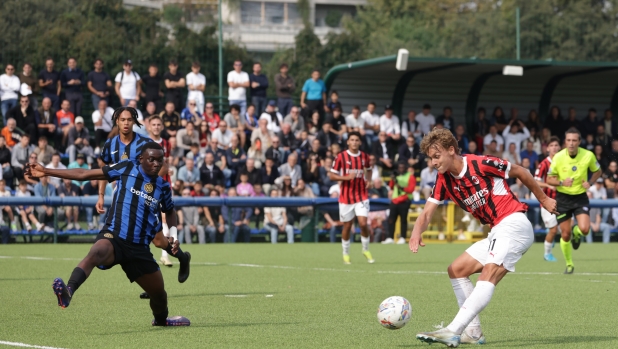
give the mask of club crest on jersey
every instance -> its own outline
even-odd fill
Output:
[[[127,160],[128,159],[128,155],[125,153],[121,156],[121,160]]]
[[[471,179],[474,184],[477,185],[481,182],[479,180],[476,176],[472,176]]]
[[[154,188],[154,186],[150,183],[146,183],[144,187],[144,191],[149,194],[153,192]]]
[[[572,169],[572,171],[576,171],[577,170],[577,166],[573,166]]]
[[[105,233],[104,236],[106,238],[111,238],[109,239],[113,238],[113,235],[110,233]]]

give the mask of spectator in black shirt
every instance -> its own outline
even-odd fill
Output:
[[[87,78],[87,86],[89,90],[92,93],[91,97],[94,108],[98,107],[100,99],[105,99],[109,103],[109,97],[110,91],[112,87],[112,83],[110,75],[103,70],[104,63],[102,59],[97,58],[94,63],[94,70],[88,73]]]
[[[477,111],[477,118],[474,123],[474,131],[475,139],[479,144],[483,144],[483,139],[489,131],[490,123],[486,117],[486,112],[485,108],[481,107]]]
[[[211,190],[215,189],[215,187],[224,185],[224,177],[223,173],[219,167],[215,165],[214,160],[214,153],[206,153],[204,163],[200,168],[200,180],[206,189]]]
[[[447,106],[443,108],[443,114],[439,116],[436,120],[436,123],[440,123],[444,125],[444,129],[445,128],[449,129],[453,134],[455,128],[454,121],[452,117],[452,108],[448,106]]]
[[[326,123],[330,123],[332,126],[330,132],[336,134],[338,139],[347,138],[346,134],[347,130],[346,122],[345,117],[342,116],[342,111],[339,106],[335,106],[332,110],[332,116],[327,119]]]
[[[161,98],[163,97],[163,93],[161,90],[161,78],[158,74],[158,68],[155,64],[151,64],[148,70],[149,74],[143,77],[142,78],[142,84],[145,86],[142,90],[141,96],[144,101],[144,105],[147,107],[150,102],[153,102],[155,106],[155,110],[158,114],[163,108]]]
[[[21,96],[20,98],[19,105],[12,108],[8,111],[6,116],[7,120],[13,118],[16,122],[16,126],[24,132],[30,135],[31,144],[37,144],[37,127],[36,123],[35,112],[30,105],[30,101],[28,96]]]
[[[243,149],[239,147],[239,141],[238,136],[234,135],[231,140],[231,145],[226,150],[226,156],[227,164],[228,168],[232,171],[232,177],[235,178],[237,173],[240,174],[239,168],[243,168],[247,160],[246,154]],[[249,183],[255,183],[250,180]]]
[[[560,138],[561,140],[564,139],[565,124],[560,109],[556,106],[552,106],[549,114],[544,123],[544,128],[549,128],[551,135],[554,135]]]
[[[13,181],[14,176],[11,165],[12,157],[11,151],[6,145],[6,141],[4,137],[0,135],[0,164],[2,168],[2,177],[11,188],[14,188]]]
[[[320,140],[316,138],[316,139],[313,140],[311,144],[311,148],[308,155],[317,154],[320,160],[321,158],[322,160],[326,158],[326,151],[327,151],[326,147],[322,146],[322,144]]]
[[[538,113],[534,109],[529,111],[527,122],[526,120],[525,125],[529,130],[536,129],[537,134],[540,134],[541,130],[541,123],[539,119]]]
[[[259,114],[263,113],[265,111],[267,102],[267,97],[266,92],[269,86],[269,81],[267,76],[261,73],[262,68],[261,63],[257,62],[253,64],[253,73],[249,75],[251,99],[252,103],[256,108]]]
[[[217,206],[215,207],[203,207],[204,215],[207,221],[207,226],[206,224],[205,230],[208,236],[208,243],[222,242],[226,229],[225,222],[222,213],[221,207]],[[210,191],[209,197],[213,198],[217,198],[220,196],[219,192],[215,189]]]
[[[610,161],[607,170],[604,172],[603,177],[607,191],[607,198],[612,200],[615,196],[615,192],[617,188],[618,178],[618,163],[615,161]]]
[[[502,133],[508,124],[508,121],[507,121],[502,108],[500,106],[496,106],[493,112],[492,119],[491,121],[492,125],[495,125],[499,133]]]
[[[61,143],[55,139],[59,135],[58,130],[58,126],[56,116],[56,110],[52,106],[52,102],[50,98],[46,97],[42,100],[41,106],[35,112],[36,124],[38,128],[38,132],[39,136],[45,136],[49,140],[55,145]]]
[[[585,119],[582,120],[580,128],[582,135],[584,138],[588,135],[596,135],[597,131],[597,127],[599,124],[599,120],[597,120],[597,114],[596,109],[592,108],[588,109],[588,114]]]
[[[61,90],[60,79],[60,73],[54,70],[54,62],[52,58],[47,58],[45,62],[46,68],[40,71],[38,78],[38,83],[42,90],[43,96],[49,98],[52,102],[53,108],[58,111],[60,107],[60,94]]]
[[[416,169],[420,170],[419,158],[420,154],[420,148],[418,144],[416,144],[415,138],[410,134],[406,139],[406,143],[400,146],[398,153],[399,155],[398,162],[406,162],[410,166],[414,167]]]
[[[77,67],[77,63],[75,58],[72,57],[67,60],[67,69],[63,70],[60,76],[61,85],[65,92],[65,99],[69,101],[71,105],[70,109],[76,117],[81,115],[82,99],[82,87],[85,81],[85,76],[82,70]]]
[[[331,132],[332,124],[327,120],[322,126],[322,130],[319,131],[316,137],[317,140],[319,140],[319,144],[329,150],[332,144],[338,144],[338,138],[337,134]]]
[[[185,78],[178,70],[178,63],[174,60],[170,61],[168,66],[169,72],[165,73],[163,77],[167,89],[166,96],[166,101],[174,103],[175,111],[180,112],[184,107],[182,93],[186,84]]]
[[[180,115],[175,111],[175,107],[174,102],[168,101],[165,106],[165,110],[160,113],[159,116],[162,120],[165,128],[161,135],[161,136],[167,140],[171,137],[175,137],[180,126]]]
[[[283,155],[281,151],[280,150],[280,140],[278,136],[276,136],[271,138],[271,146],[266,150],[265,155],[266,158],[270,158],[274,161],[275,165],[275,166],[279,167],[283,162]]]
[[[240,174],[248,174],[248,183],[255,184],[262,184],[262,177],[261,173],[259,169],[255,168],[255,159],[249,158],[243,166],[239,167],[238,175],[235,178],[233,184],[237,186],[240,182]]]
[[[261,178],[260,182],[261,182],[264,193],[268,196],[271,190],[275,183],[275,181],[280,175],[277,167],[274,162],[272,158],[267,157],[264,164],[260,170]]]
[[[281,146],[284,153],[283,156],[283,161],[286,161],[287,156],[291,152],[296,150],[298,145],[297,140],[294,134],[291,130],[291,125],[287,123],[282,123],[282,129],[278,136],[279,136]]]

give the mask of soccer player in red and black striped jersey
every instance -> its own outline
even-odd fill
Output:
[[[374,259],[369,251],[370,233],[367,223],[367,219],[369,211],[368,189],[371,184],[372,171],[369,162],[369,156],[360,150],[361,143],[361,135],[357,132],[349,132],[347,142],[348,150],[341,152],[337,157],[334,165],[329,176],[332,181],[340,181],[339,209],[341,222],[343,222],[342,237],[343,259],[345,264],[350,264],[349,247],[350,249],[350,233],[352,226],[354,217],[356,217],[361,231],[362,252],[367,259],[369,263],[374,263]]]
[[[556,200],[556,188],[546,183],[547,177],[554,155],[561,150],[560,140],[557,136],[552,136],[547,147],[548,155],[544,160],[540,162],[535,172],[535,179],[548,197]],[[556,260],[552,252],[554,238],[558,228],[558,224],[556,215],[549,213],[545,208],[541,208],[541,216],[548,231],[544,244],[544,260],[546,261],[555,262]]]
[[[492,297],[495,286],[509,272],[514,272],[516,263],[534,242],[534,234],[532,226],[525,214],[528,206],[518,201],[505,182],[510,177],[519,178],[549,212],[556,213],[556,201],[546,195],[534,179],[529,170],[495,157],[471,155],[461,156],[457,140],[448,129],[435,129],[426,135],[421,143],[421,149],[428,157],[439,173],[431,195],[415,224],[409,244],[412,252],[417,253],[419,246],[424,246],[421,235],[426,229],[437,207],[445,200],[452,200],[484,224],[490,224],[491,230],[487,238],[472,245],[448,267],[448,272],[460,309],[453,321],[445,328],[433,332],[419,333],[416,338],[429,343],[441,343],[451,347],[457,347],[460,343],[479,344],[485,343],[485,338],[481,330],[478,314],[487,306]],[[481,273],[474,288],[468,276],[476,273]]]

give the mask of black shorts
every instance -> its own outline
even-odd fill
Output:
[[[118,264],[121,266],[129,280],[133,282],[140,277],[144,275],[154,273],[160,269],[151,252],[149,245],[141,245],[132,243],[120,238],[115,234],[107,230],[103,230],[97,235],[95,242],[102,239],[108,240],[113,244],[115,258],[111,265],[99,266],[97,267],[102,270],[107,270]]]
[[[556,198],[558,215],[557,220],[559,224],[567,220],[572,218],[573,215],[578,216],[576,215],[584,214],[589,215],[589,199],[586,193],[579,194],[575,195],[570,195],[558,192],[557,193]]]

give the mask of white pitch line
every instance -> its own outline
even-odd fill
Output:
[[[323,271],[342,272],[371,272],[373,271],[367,270],[342,269],[332,268],[319,268],[271,265],[265,265],[241,263],[226,263],[204,262],[191,263],[197,265],[222,266],[244,267],[255,268],[271,268],[278,269],[301,270]],[[377,270],[376,273],[383,274],[427,274],[444,275],[448,273],[444,271],[403,270],[401,271],[393,270],[386,270],[388,271]],[[75,258],[54,258],[31,256],[0,256],[0,259],[7,259],[16,258],[32,260],[82,260]],[[564,275],[560,272],[516,272],[511,275]],[[581,276],[618,276],[618,273],[606,273],[584,272],[579,272],[574,275]]]
[[[18,347],[35,348],[40,349],[64,349],[62,348],[52,347],[46,346],[32,345],[24,343],[17,342],[1,341],[0,339],[0,345],[2,345]]]

